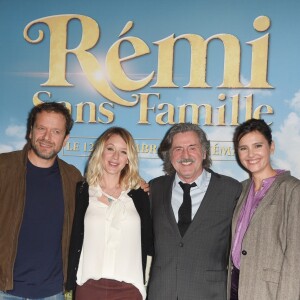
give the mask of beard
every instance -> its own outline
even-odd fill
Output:
[[[56,157],[58,153],[58,152],[53,149],[49,152],[44,152],[39,149],[38,144],[40,142],[45,142],[43,141],[38,141],[35,143],[34,144],[31,140],[31,148],[38,157],[46,160],[50,160]]]

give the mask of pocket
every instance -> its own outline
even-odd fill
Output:
[[[276,270],[272,269],[263,269],[263,278],[261,278],[265,281],[274,283],[278,284],[279,282],[280,276],[280,272]]]

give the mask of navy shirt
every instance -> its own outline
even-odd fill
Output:
[[[62,184],[57,159],[51,168],[40,168],[33,165],[28,161],[27,165],[26,184],[26,191],[25,208],[18,241],[17,255],[14,266],[14,289],[7,292],[13,295],[28,298],[41,298],[50,296],[63,291],[62,249],[62,236],[64,212],[64,205]],[[18,184],[16,181],[16,189]]]

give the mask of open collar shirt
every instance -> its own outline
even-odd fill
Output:
[[[210,173],[204,169],[203,170],[203,171],[199,177],[195,180],[196,186],[191,188],[190,192],[192,203],[192,219],[193,219],[196,213],[199,208],[207,190],[211,177],[211,173]],[[185,182],[180,179],[177,173],[176,172],[174,183],[173,181],[172,193],[172,197],[171,201],[172,207],[176,221],[178,222],[178,212],[181,205],[183,201],[183,191],[179,183],[181,180],[184,184]]]
[[[255,192],[255,188],[253,180],[252,180],[248,196],[246,200],[240,213],[236,228],[236,231],[234,236],[234,240],[232,251],[232,261],[235,267],[239,269],[240,265],[242,247],[242,243],[244,236],[251,221],[251,219],[255,211],[275,180],[277,175],[286,171],[282,170],[276,170],[276,175],[269,178],[264,179],[261,186],[260,190]]]

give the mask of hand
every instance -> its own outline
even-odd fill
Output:
[[[145,180],[141,179],[140,184],[141,188],[145,191],[143,192],[148,192],[149,194],[149,185]]]

